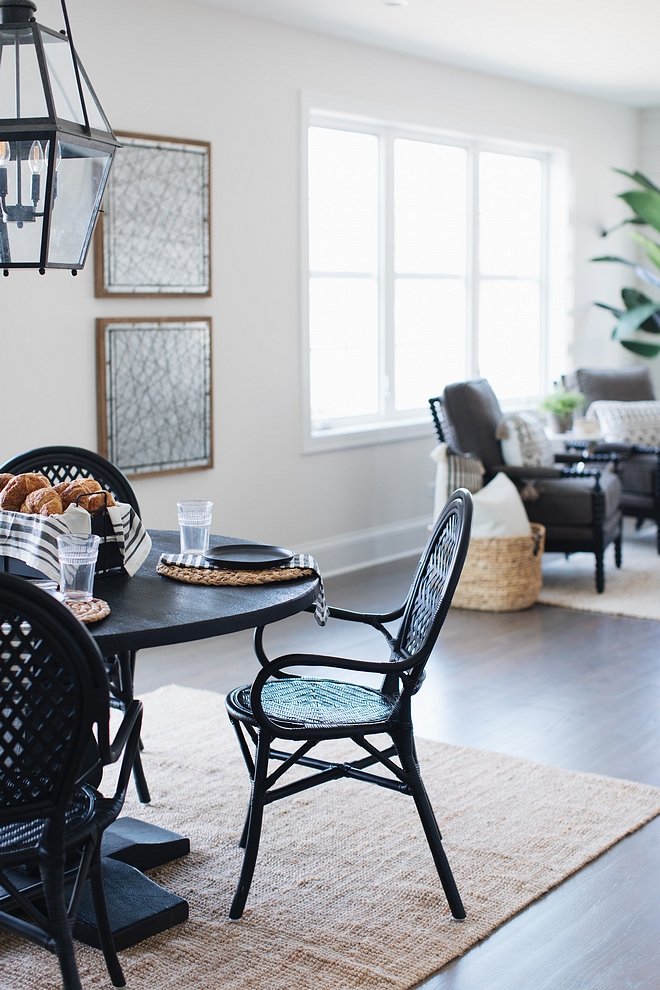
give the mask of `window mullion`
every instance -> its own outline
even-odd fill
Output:
[[[469,150],[468,180],[469,184],[468,207],[468,254],[467,277],[467,317],[468,323],[466,337],[467,350],[466,361],[468,374],[470,378],[479,376],[479,302],[480,280],[479,245],[479,145],[473,144]]]
[[[380,272],[381,326],[380,369],[381,391],[381,412],[385,418],[390,418],[394,411],[395,380],[394,365],[394,140],[392,130],[387,130],[381,136],[381,265]]]

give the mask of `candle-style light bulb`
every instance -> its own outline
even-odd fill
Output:
[[[40,142],[35,140],[31,146],[28,158],[28,165],[33,175],[38,175],[43,169],[45,162],[44,153]]]
[[[0,141],[0,168],[5,168],[9,162],[11,158],[11,148],[9,142],[5,141]]]
[[[40,186],[40,175],[45,163],[45,159],[42,147],[39,141],[35,140],[31,146],[28,158],[28,165],[32,174],[31,193],[31,197],[35,210],[41,195]]]

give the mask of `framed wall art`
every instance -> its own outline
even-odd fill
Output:
[[[122,146],[117,152],[104,197],[103,208],[95,233],[95,293],[97,297],[161,296],[209,296],[211,292],[210,215],[210,143],[132,134],[117,133]]]
[[[99,452],[110,460],[129,476],[143,476],[211,468],[213,464],[211,331],[211,319],[186,317],[158,319],[97,319],[97,384]]]

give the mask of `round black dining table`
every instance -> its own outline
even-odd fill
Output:
[[[302,611],[315,601],[319,583],[316,577],[301,578],[276,584],[241,586],[208,586],[183,583],[157,574],[156,565],[161,553],[179,553],[179,535],[178,531],[149,530],[152,546],[149,555],[133,578],[124,573],[96,576],[94,595],[108,602],[112,613],[105,619],[88,627],[104,656],[142,649],[203,639],[271,623]],[[252,542],[244,539],[221,536],[211,536],[211,545]]]

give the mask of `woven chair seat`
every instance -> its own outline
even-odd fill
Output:
[[[0,828],[0,853],[4,856],[10,856],[14,853],[23,853],[38,846],[46,819],[34,819],[29,821],[12,823]],[[93,817],[95,806],[95,793],[91,787],[80,786],[75,791],[66,811],[66,831],[70,833],[81,829]]]
[[[267,716],[279,724],[288,727],[318,729],[353,728],[367,724],[373,732],[374,723],[379,725],[387,723],[391,717],[393,704],[377,690],[350,683],[323,679],[299,678],[288,678],[267,683],[262,690],[262,706]],[[234,708],[239,716],[252,720],[252,712],[250,704],[250,686],[244,686],[233,691],[227,698],[228,705]]]

